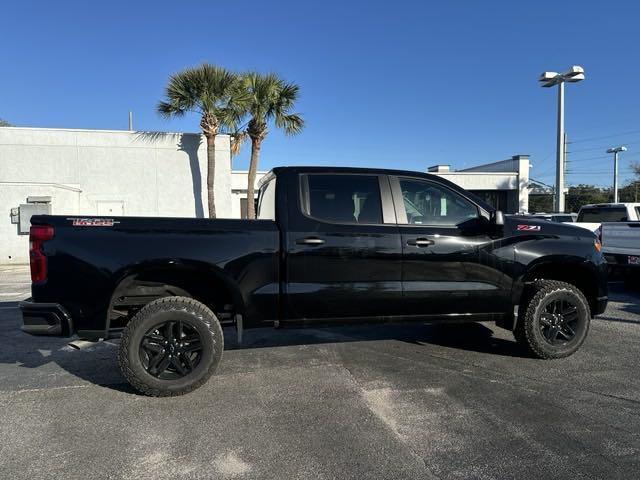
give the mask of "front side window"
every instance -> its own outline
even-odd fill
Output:
[[[382,214],[380,190],[377,176],[351,175],[331,175],[311,174],[303,177],[303,182],[306,182],[306,191],[304,195],[306,203],[303,207],[307,215],[317,219],[332,222],[343,223],[382,224]]]
[[[399,179],[408,224],[455,226],[464,222],[478,217],[478,210],[475,205],[463,197],[449,189],[432,182],[409,179]]]

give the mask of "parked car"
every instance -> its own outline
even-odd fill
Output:
[[[640,287],[640,221],[636,222],[626,222],[602,223],[601,228],[601,237],[603,254],[607,262],[612,269],[621,271],[629,281],[637,281]]]
[[[591,204],[583,206],[579,211],[576,225],[589,230],[596,232],[603,222],[617,222],[640,221],[640,203],[604,203],[602,204]]]
[[[498,325],[513,331],[516,339],[535,356],[547,359],[571,356],[585,340],[591,317],[604,311],[607,301],[606,265],[594,234],[585,230],[545,221],[505,216],[470,193],[439,177],[417,172],[371,169],[314,167],[276,167],[261,180],[257,220],[57,216],[33,216],[30,238],[32,300],[21,304],[25,332],[40,335],[74,335],[92,341],[122,336],[118,356],[122,375],[141,393],[159,396],[182,394],[199,387],[212,375],[222,358],[224,341],[222,327],[235,325],[240,342],[245,328],[269,325],[279,327],[338,322],[495,320]]]

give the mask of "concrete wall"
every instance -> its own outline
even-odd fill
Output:
[[[43,195],[52,196],[52,214],[93,215],[106,211],[105,207],[118,206],[127,216],[162,216],[203,217],[207,215],[206,167],[206,144],[200,134],[21,128],[0,128],[0,264],[28,262],[28,236],[17,234],[17,226],[10,221],[10,209],[26,202],[26,196]],[[229,137],[221,134],[216,141],[216,205],[218,217],[233,218],[232,206]]]
[[[248,171],[235,170],[231,172],[231,211],[234,218],[241,218],[241,199],[247,199]],[[257,191],[259,183],[262,178],[267,172],[265,171],[256,171],[255,188],[255,194],[257,200],[258,191]]]

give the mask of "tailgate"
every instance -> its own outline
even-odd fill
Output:
[[[603,223],[601,238],[604,252],[616,254],[640,255],[640,222],[616,222],[614,223]]]

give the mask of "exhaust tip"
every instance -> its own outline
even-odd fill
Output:
[[[76,350],[81,350],[89,347],[95,344],[92,342],[84,340],[79,339],[68,343],[68,346]]]

